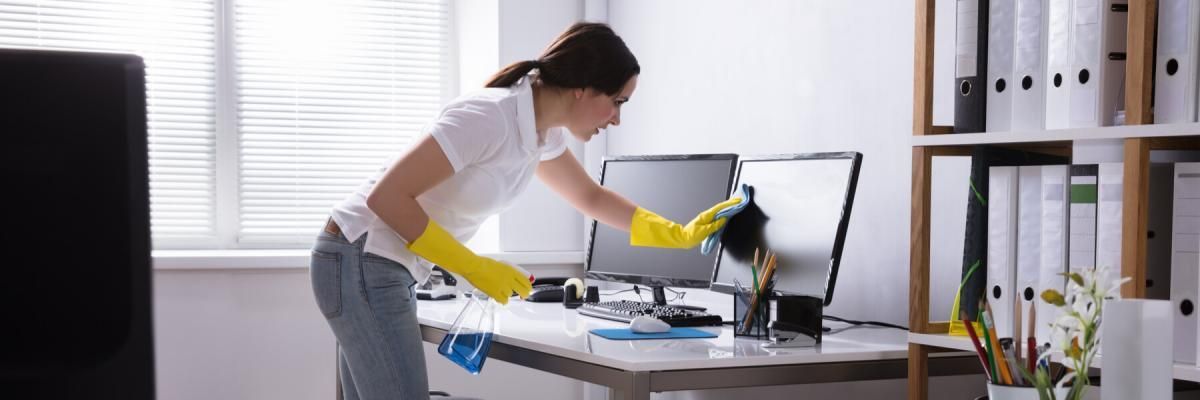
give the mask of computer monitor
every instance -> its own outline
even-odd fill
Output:
[[[0,147],[0,170],[9,200],[0,237],[4,254],[4,277],[0,279],[0,302],[5,308],[0,339],[0,384],[5,398],[153,400],[155,383],[151,315],[150,247],[147,128],[144,66],[141,58],[132,55],[0,49],[0,132],[4,132],[4,145]]]
[[[737,194],[742,183],[754,186],[753,200],[767,218],[763,227],[763,242],[777,257],[775,292],[822,298],[826,306],[831,302],[853,202],[862,155],[856,152],[840,152],[741,157],[733,189]],[[732,293],[735,279],[744,286],[753,280],[749,260],[734,258],[723,245],[719,250],[713,273],[713,291]]]
[[[735,154],[710,154],[706,155],[624,156],[603,159],[600,181],[601,185],[628,198],[636,204],[673,221],[685,224],[697,215],[727,198],[737,158]],[[664,304],[663,287],[708,288],[711,281],[715,252],[705,256],[697,249],[670,249],[630,246],[630,233],[593,222],[586,260],[587,276],[594,279],[652,286],[654,290],[655,303]]]

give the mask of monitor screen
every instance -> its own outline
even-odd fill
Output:
[[[752,157],[744,157],[740,160],[733,191],[739,192],[742,182],[754,186],[753,200],[766,217],[762,230],[762,254],[769,248],[777,256],[775,292],[823,298],[826,305],[831,301],[861,161],[861,153],[847,152],[843,153],[821,153]],[[730,256],[728,249],[722,246],[715,266],[713,290],[732,294],[734,280],[747,287],[753,279],[749,260]]]
[[[604,159],[600,181],[602,186],[628,198],[639,206],[678,223],[686,224],[697,215],[727,198],[736,161],[736,154],[714,155],[654,156],[631,156]],[[587,277],[596,279],[655,286],[691,287],[709,287],[716,251],[704,256],[698,249],[670,249],[630,246],[630,233],[593,222],[592,232],[587,259]]]

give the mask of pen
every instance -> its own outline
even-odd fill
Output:
[[[1019,361],[1015,354],[1015,344],[1017,341],[1010,338],[1004,338],[1001,343],[1002,351],[1007,366],[1011,372],[1011,384],[1016,385],[1023,385],[1023,379],[1019,373]]]

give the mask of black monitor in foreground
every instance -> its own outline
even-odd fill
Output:
[[[831,303],[853,201],[862,154],[855,152],[819,153],[745,157],[740,160],[733,191],[737,194],[742,183],[754,186],[753,200],[767,218],[762,231],[765,246],[777,254],[775,291],[784,294],[811,296],[824,300],[825,306]],[[753,280],[749,261],[730,256],[726,248],[721,246],[713,273],[713,290],[732,294],[735,279],[745,287]]]
[[[685,224],[697,215],[727,198],[737,157],[731,153],[710,155],[645,156],[626,156],[604,159],[600,181],[601,185],[628,198],[638,205],[673,221]],[[586,259],[587,278],[651,286],[654,290],[655,303],[664,304],[663,287],[706,288],[710,286],[716,251],[705,256],[696,248],[683,250],[630,246],[630,234],[593,221],[591,238]]]
[[[0,280],[0,303],[5,307],[0,332],[0,387],[4,398],[123,400],[154,399],[155,383],[151,317],[149,202],[146,104],[144,67],[141,58],[129,55],[0,49],[0,128],[6,143],[0,147],[0,167],[10,204],[0,236],[4,254],[4,276]]]

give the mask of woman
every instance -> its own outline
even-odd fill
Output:
[[[581,212],[611,226],[631,232],[631,245],[677,248],[692,248],[725,222],[712,220],[717,210],[737,202],[736,198],[714,206],[684,227],[667,220],[596,184],[566,147],[566,134],[586,143],[603,128],[620,123],[620,108],[635,91],[640,66],[622,40],[605,24],[578,23],[563,32],[537,60],[514,63],[492,76],[484,90],[463,96],[445,107],[414,146],[334,208],[332,215],[313,250],[311,270],[315,297],[338,341],[342,387],[347,399],[412,399],[428,397],[427,373],[416,313],[414,286],[429,277],[432,263],[461,276],[495,300],[505,304],[513,291],[524,298],[531,290],[529,279],[510,265],[477,255],[460,243],[471,237],[485,219],[505,209],[535,175]]]

